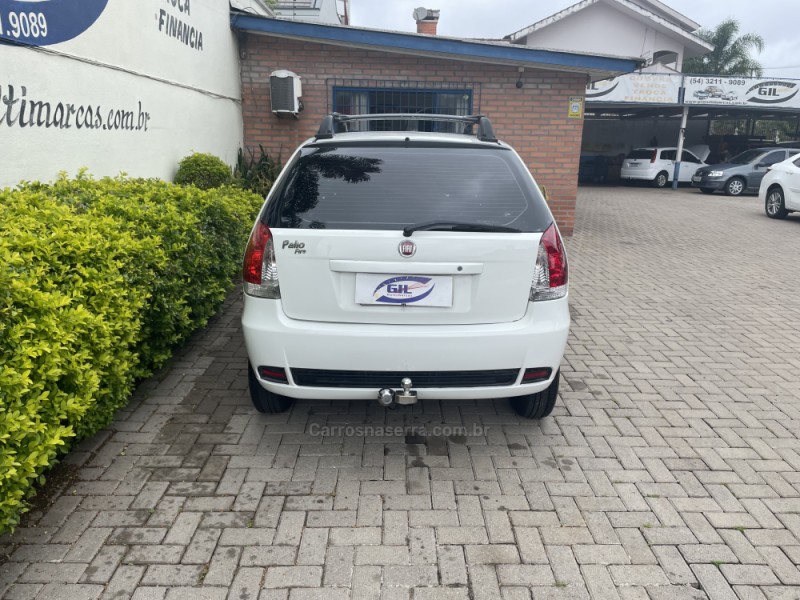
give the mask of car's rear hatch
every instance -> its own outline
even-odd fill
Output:
[[[656,160],[657,150],[653,149],[635,149],[629,153],[623,162],[623,168],[630,169],[648,169],[652,167],[652,163]]]
[[[440,146],[415,146],[411,144],[392,147],[326,146],[305,149],[268,205],[264,218],[272,233],[283,309],[288,317],[307,321],[396,324],[471,324],[509,322],[521,319],[526,312],[541,233],[553,220],[523,164],[513,152],[503,146],[484,144]],[[403,232],[404,227],[433,222],[432,229]],[[467,223],[478,225],[481,231],[465,231]],[[519,232],[493,231],[509,227]]]
[[[429,231],[415,233],[407,239],[398,231],[326,231],[273,229],[283,308],[287,316],[295,319],[332,322],[403,324],[465,324],[507,322],[520,319],[526,311],[540,234],[476,233]],[[416,251],[412,258],[403,258],[399,251],[400,243],[415,243]],[[289,245],[303,244],[304,254],[298,254]]]

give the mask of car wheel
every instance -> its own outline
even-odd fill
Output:
[[[745,190],[745,182],[742,178],[734,177],[727,182],[725,188],[725,194],[729,196],[738,196],[742,194]]]
[[[259,412],[264,413],[272,414],[285,412],[292,405],[292,399],[281,395],[276,394],[265,389],[261,386],[252,367],[248,360],[248,381],[250,394],[253,405]]]
[[[785,207],[784,197],[782,189],[779,187],[772,187],[767,194],[765,204],[765,211],[768,217],[775,219],[783,219],[787,217],[788,213]]]
[[[669,180],[668,172],[662,171],[657,175],[653,181],[653,186],[657,188],[665,188]]]
[[[714,190],[713,188],[700,188],[700,191],[705,194],[713,194]]]
[[[560,377],[560,370],[557,371],[553,381],[548,388],[540,392],[533,394],[511,398],[511,404],[516,413],[524,418],[535,419],[543,418],[551,414],[554,407],[558,393]]]

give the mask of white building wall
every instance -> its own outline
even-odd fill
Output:
[[[255,15],[272,17],[274,14],[267,2],[267,0],[230,0],[231,8],[239,10]]]
[[[679,40],[660,32],[641,21],[625,14],[609,5],[598,3],[579,11],[528,35],[525,44],[531,47],[632,57],[652,58],[654,52],[665,50],[678,53],[678,69],[682,64],[684,46]]]
[[[282,18],[327,24],[340,25],[341,21],[337,4],[337,0],[312,0],[310,3],[301,1],[299,5],[293,5],[292,0],[280,0],[275,11],[275,15]],[[308,8],[304,7],[309,4]]]
[[[19,2],[0,0],[0,17],[4,31],[14,33],[11,14],[18,5],[27,5],[37,21],[52,16],[46,36],[40,28],[37,48],[0,44],[0,137],[6,150],[0,175],[0,186],[12,185],[21,180],[52,180],[62,169],[72,174],[84,166],[95,176],[126,174],[171,179],[181,158],[194,151],[211,153],[233,165],[242,142],[241,96],[237,41],[230,28],[229,0],[74,0],[75,15],[85,14],[90,3],[100,12],[96,21],[71,40],[50,44],[48,40],[76,23],[47,14],[49,2]],[[178,25],[189,33],[178,36]]]

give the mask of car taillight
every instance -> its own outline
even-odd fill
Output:
[[[280,292],[273,240],[269,228],[258,222],[251,235],[245,252],[243,270],[243,284],[244,292],[249,295],[264,298],[280,298]]]
[[[555,224],[551,224],[541,237],[537,255],[535,270],[529,297],[531,301],[553,300],[564,297],[568,290],[568,267],[565,249]]]
[[[650,161],[651,163],[655,163],[657,158],[657,155],[658,151],[656,150],[655,149],[652,153]]]

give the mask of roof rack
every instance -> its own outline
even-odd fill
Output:
[[[476,135],[477,139],[486,142],[497,142],[493,127],[488,117],[481,115],[471,115],[467,116],[430,114],[380,113],[374,114],[346,115],[334,112],[324,117],[316,135],[316,139],[332,139],[336,133],[342,133],[342,126],[346,126],[346,123],[354,121],[435,121],[465,123],[464,135],[472,135],[473,125],[478,127]]]

